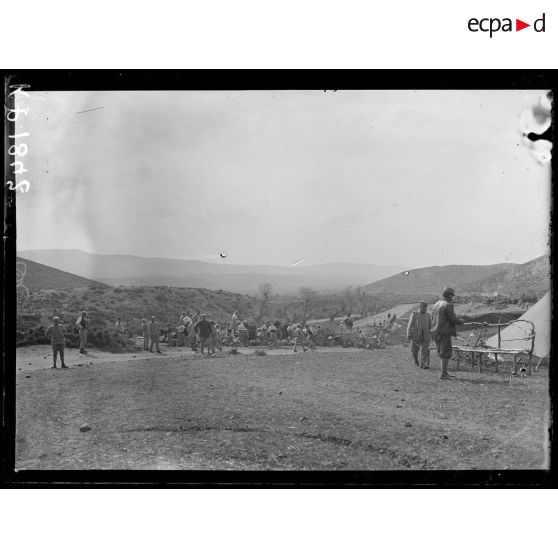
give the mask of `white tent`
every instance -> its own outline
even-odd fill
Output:
[[[549,292],[542,298],[535,305],[522,315],[520,319],[529,321],[533,323],[535,328],[535,337],[533,354],[538,357],[543,358],[549,356],[551,343],[551,297]],[[531,346],[531,339],[524,339],[529,337],[531,329],[530,324],[520,321],[509,325],[501,330],[501,342],[500,347],[506,349],[521,349],[530,350]],[[498,334],[486,340],[486,344],[491,347],[498,348]]]

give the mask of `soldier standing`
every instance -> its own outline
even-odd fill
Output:
[[[407,329],[407,337],[410,341],[411,351],[415,364],[424,369],[429,369],[430,363],[430,347],[432,320],[430,314],[426,312],[427,308],[426,302],[420,300],[419,305],[419,311],[412,312]],[[419,348],[421,353],[420,363],[418,358]]]
[[[46,329],[45,334],[51,337],[52,348],[53,352],[53,364],[52,368],[57,368],[57,353],[60,353],[61,367],[64,368],[68,368],[65,364],[64,359],[65,337],[65,329],[64,325],[60,324],[60,318],[57,316],[53,318],[53,323]]]

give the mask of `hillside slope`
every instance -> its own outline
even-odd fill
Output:
[[[498,273],[511,270],[519,264],[504,263],[491,265],[457,265],[426,267],[410,270],[370,284],[363,287],[369,293],[419,293],[425,295],[439,295],[445,286],[452,286],[457,289],[461,287],[468,292],[467,286],[480,282]]]
[[[21,285],[25,285],[31,292],[47,289],[62,289],[84,287],[91,287],[108,288],[109,286],[101,282],[89,279],[29,260],[17,256],[16,261],[18,281]]]
[[[506,294],[517,295],[523,293],[531,295],[539,296],[547,292],[550,288],[550,263],[548,255],[545,255],[520,265],[501,271],[482,280],[473,283],[467,286],[467,290],[471,290],[477,292]]]
[[[267,282],[272,284],[275,292],[295,292],[303,286],[325,290],[335,290],[350,285],[360,285],[389,276],[404,269],[400,267],[390,267],[367,264],[335,263],[316,265],[282,266],[262,265],[240,265],[230,264],[225,260],[218,263],[210,263],[202,261],[144,257],[125,255],[108,255],[92,254],[78,250],[30,250],[18,252],[20,256],[72,273],[75,273],[116,286],[151,285],[221,289],[251,294],[256,292],[260,283]]]
[[[86,310],[89,314],[92,329],[111,329],[119,316],[126,324],[130,332],[140,334],[141,318],[155,315],[161,325],[178,321],[181,312],[188,310],[208,313],[208,319],[228,322],[234,309],[239,311],[241,316],[250,317],[254,302],[251,297],[229,292],[194,289],[162,287],[80,287],[68,289],[32,291],[29,296],[19,301],[17,312],[17,321],[18,331],[47,326],[54,315],[60,316],[72,329],[81,310]]]
[[[550,289],[550,258],[546,255],[522,264],[508,263],[481,266],[461,265],[440,266],[415,269],[389,277],[365,286],[364,290],[373,294],[391,293],[420,295],[426,297],[433,295],[439,296],[444,287],[451,286],[455,288],[458,295],[470,294],[479,295],[495,295],[518,296],[524,294],[540,297]]]

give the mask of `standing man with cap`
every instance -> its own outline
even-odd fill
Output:
[[[87,316],[87,311],[82,311],[80,316],[76,322],[76,324],[79,328],[80,344],[79,352],[83,354],[87,354],[86,345],[87,347],[87,331],[89,327],[89,320]]]
[[[53,352],[53,364],[52,368],[57,368],[57,353],[60,352],[61,368],[69,368],[65,365],[64,360],[65,334],[65,330],[64,326],[60,324],[60,318],[57,316],[53,318],[53,323],[46,329],[45,334],[51,337],[52,348]]]
[[[148,326],[148,331],[150,342],[149,351],[153,353],[153,346],[155,343],[157,354],[162,352],[160,349],[159,344],[160,330],[156,320],[155,316],[152,316],[150,322]]]
[[[452,301],[455,295],[455,291],[451,287],[446,287],[442,294],[442,299],[435,303],[432,309],[432,323],[431,332],[434,339],[441,362],[441,374],[440,379],[451,379],[455,378],[447,372],[448,363],[452,356],[452,343],[451,338],[457,336],[456,329],[456,325],[463,325],[464,321],[456,316]]]
[[[430,359],[430,345],[432,321],[430,314],[426,312],[427,308],[426,302],[420,300],[419,305],[419,311],[412,312],[407,329],[407,337],[411,343],[411,352],[416,365],[424,369],[429,369]],[[421,351],[421,359],[419,364],[418,356],[419,348]]]

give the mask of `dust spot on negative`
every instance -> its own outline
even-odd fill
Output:
[[[403,271],[403,276],[407,277],[411,274],[410,273],[409,271],[405,271],[404,273]]]

